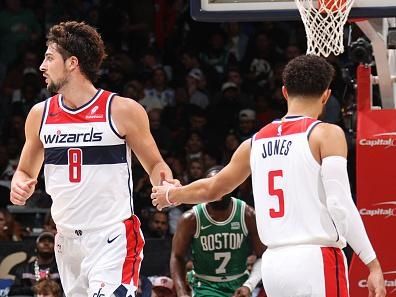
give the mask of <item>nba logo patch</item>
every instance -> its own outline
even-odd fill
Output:
[[[231,230],[239,230],[240,228],[240,223],[238,222],[232,222],[231,225]]]
[[[279,125],[277,129],[277,136],[281,136],[282,132],[282,125]]]

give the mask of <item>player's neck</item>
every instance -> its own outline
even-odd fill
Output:
[[[74,109],[78,108],[86,103],[94,97],[97,92],[97,90],[93,84],[89,80],[85,79],[78,79],[74,78],[67,83],[59,92],[63,97],[63,103],[68,107]]]
[[[313,118],[318,118],[320,114],[321,114],[323,109],[323,105],[319,102],[299,102],[293,101],[295,102],[288,101],[288,111],[286,115],[284,116],[305,116]]]
[[[225,209],[216,209],[210,206],[210,204],[207,205],[207,209],[208,213],[212,219],[218,222],[221,222],[226,220],[230,217],[232,210],[232,208],[233,206],[231,202],[228,207]]]

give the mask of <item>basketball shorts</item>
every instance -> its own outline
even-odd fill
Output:
[[[338,248],[302,245],[298,246],[283,247],[271,249],[267,249],[262,256],[262,278],[264,288],[268,297],[349,297],[348,292],[349,288],[347,274],[347,263],[343,252]]]
[[[228,297],[233,296],[235,290],[242,286],[242,284],[248,279],[248,274],[244,274],[243,276],[237,279],[230,281],[218,282],[214,282],[197,278],[193,276],[191,280],[192,292],[192,297]]]
[[[109,296],[124,297],[135,296],[138,284],[140,267],[143,256],[144,239],[140,227],[140,222],[137,216],[133,215],[130,219],[112,226],[98,230],[86,232],[83,230],[76,230],[68,232],[60,230],[57,234],[55,240],[55,254],[63,288],[67,297],[111,297]]]

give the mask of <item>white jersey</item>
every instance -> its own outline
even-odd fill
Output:
[[[270,123],[253,136],[250,161],[252,174],[252,180],[258,232],[262,242],[270,248],[290,245],[309,244],[342,248],[345,247],[345,239],[338,232],[326,207],[326,198],[320,174],[321,167],[312,155],[308,140],[310,132],[320,121],[308,117],[294,116]]]
[[[124,138],[120,136],[111,120],[110,105],[115,94],[99,89],[96,95],[87,103],[77,109],[71,109],[64,105],[62,95],[56,95],[46,100],[40,133],[40,137],[45,149],[44,171],[46,188],[47,193],[51,195],[53,201],[51,212],[58,229],[63,231],[84,230],[93,230],[121,222],[131,217],[133,212],[131,162],[131,151]]]

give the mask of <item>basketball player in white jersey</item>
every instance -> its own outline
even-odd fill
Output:
[[[142,106],[129,98],[124,98],[108,91],[97,89],[93,84],[100,66],[106,55],[102,39],[95,29],[83,23],[65,22],[51,27],[47,37],[47,48],[44,60],[40,67],[49,91],[58,94],[32,107],[26,121],[26,140],[17,170],[12,181],[10,200],[17,205],[23,205],[33,192],[38,174],[43,163],[46,187],[53,200],[51,212],[58,231],[55,241],[55,252],[62,283],[66,296],[80,297],[134,296],[138,281],[144,241],[139,220],[133,213],[131,159],[132,149],[148,174],[153,185],[159,185],[164,177],[172,179],[172,173],[161,157],[149,129],[148,117]]]
[[[208,202],[218,199],[233,190],[251,174],[253,187],[258,233],[263,243],[268,247],[262,258],[262,275],[264,287],[269,297],[344,297],[348,296],[347,264],[342,250],[348,242],[355,252],[369,269],[368,286],[370,297],[382,297],[386,294],[382,270],[367,235],[359,214],[352,200],[346,167],[347,147],[343,131],[338,126],[317,121],[330,95],[329,86],[334,73],[332,66],[323,59],[315,56],[299,56],[288,63],[283,74],[283,94],[288,104],[288,112],[282,120],[275,121],[264,127],[249,140],[243,142],[234,154],[229,164],[215,176],[197,181],[189,185],[178,188],[167,186],[153,186],[152,204],[161,209],[171,204]]]

